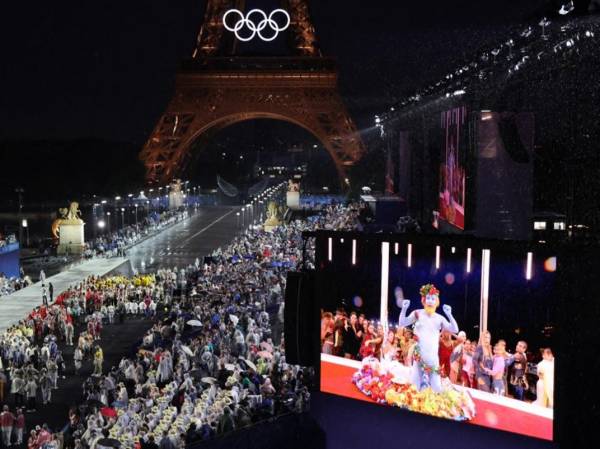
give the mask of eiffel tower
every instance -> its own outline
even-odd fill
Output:
[[[310,20],[307,0],[280,0],[281,6],[290,16],[289,28],[285,31],[289,56],[243,56],[239,50],[241,44],[234,33],[226,29],[223,23],[224,13],[233,8],[245,12],[245,0],[208,0],[203,24],[191,59],[184,61],[176,77],[174,95],[139,155],[146,168],[146,177],[149,184],[165,184],[185,174],[197,152],[221,129],[241,121],[264,118],[287,121],[302,127],[315,136],[332,157],[342,181],[345,177],[347,169],[363,155],[364,147],[353,121],[347,112],[337,88],[338,73],[333,61],[323,56],[318,48],[315,30]]]

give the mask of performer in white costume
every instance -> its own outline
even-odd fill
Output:
[[[448,319],[434,312],[439,305],[439,290],[432,284],[427,284],[420,289],[421,299],[424,308],[416,310],[405,316],[410,304],[410,300],[403,300],[399,321],[399,326],[404,327],[414,325],[414,334],[417,338],[413,358],[412,383],[420,390],[429,386],[436,392],[441,392],[442,388],[440,376],[439,356],[438,354],[440,333],[443,329],[456,334],[459,330],[458,325],[452,314],[451,306],[445,304],[442,309]]]

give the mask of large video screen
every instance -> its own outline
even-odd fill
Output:
[[[361,241],[333,238],[329,261],[321,266],[317,293],[321,308],[321,391],[360,400],[549,440],[553,439],[554,377],[555,331],[557,304],[556,282],[557,256],[547,249],[528,249],[512,245],[502,245],[489,249],[475,245],[462,244],[458,247],[442,243],[370,242],[370,250],[360,249]]]
[[[468,132],[467,111],[465,107],[457,107],[441,113],[440,127],[443,136],[441,152],[439,198],[439,218],[460,229],[465,230],[465,171],[468,140]]]

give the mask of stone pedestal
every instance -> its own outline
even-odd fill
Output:
[[[170,192],[169,195],[169,209],[177,209],[181,207],[184,203],[183,193],[179,192],[175,191],[177,192]]]
[[[300,192],[288,191],[287,194],[287,207],[293,210],[297,210],[300,209]]]
[[[57,251],[58,255],[71,254],[82,254],[84,249],[84,222],[79,223],[64,223],[60,224],[59,245]]]

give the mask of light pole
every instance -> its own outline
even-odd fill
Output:
[[[121,199],[121,197],[120,196],[116,196],[115,199],[115,203],[114,208],[116,224],[116,230],[118,231],[119,228],[118,223],[118,213],[119,209],[118,207],[118,203]]]
[[[24,189],[18,186],[15,190],[16,194],[17,192],[18,200],[18,219],[21,223],[22,221],[23,196],[24,190]],[[23,227],[19,225],[19,243],[22,244],[23,242]]]
[[[95,203],[93,205],[93,218],[92,222],[95,223],[96,223],[97,219],[96,221],[97,214],[96,209],[98,205],[99,204]],[[93,228],[93,236],[95,240],[97,236],[96,226],[92,226]]]
[[[29,232],[28,223],[27,219],[22,219],[22,227],[25,228],[26,232],[26,239],[27,237],[26,244],[28,248],[29,246]]]
[[[122,224],[122,229],[126,228],[125,227],[125,208],[123,207],[121,208]]]
[[[109,211],[106,213],[107,217],[107,222],[108,232],[110,235],[111,231],[110,220],[111,212]]]
[[[246,227],[245,226],[245,208],[243,207],[241,208],[242,214],[242,228]]]
[[[135,207],[135,217],[136,229],[138,225],[138,205],[136,202]]]
[[[236,232],[236,233],[239,232],[240,224],[240,214],[238,211],[236,214],[237,219]]]

